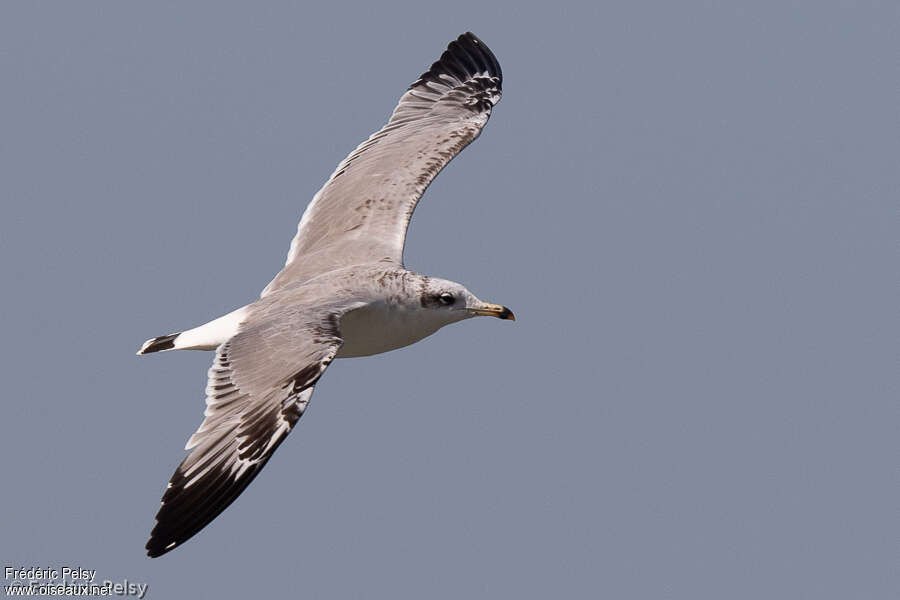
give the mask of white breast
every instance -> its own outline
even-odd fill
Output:
[[[446,311],[418,308],[407,308],[383,302],[377,302],[349,312],[341,319],[340,330],[344,343],[336,357],[341,358],[365,356],[382,353],[412,344],[430,335],[445,325],[456,320]]]

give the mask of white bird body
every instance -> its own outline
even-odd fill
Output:
[[[440,328],[455,321],[433,311],[417,307],[409,307],[382,301],[378,301],[352,311],[345,315],[340,322],[340,330],[344,343],[335,358],[345,358],[369,356],[386,352],[413,344],[436,332]]]

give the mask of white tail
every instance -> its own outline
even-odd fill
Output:
[[[193,329],[154,338],[146,341],[137,353],[138,355],[162,351],[183,349],[200,350],[213,350],[236,334],[247,312],[246,306]]]

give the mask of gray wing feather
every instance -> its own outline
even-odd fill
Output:
[[[346,266],[384,261],[401,265],[407,227],[417,202],[433,179],[460,151],[477,138],[501,96],[502,74],[499,64],[490,49],[473,34],[467,32],[450,44],[439,60],[411,86],[401,98],[388,123],[353,151],[338,167],[304,212],[289,251],[285,267],[263,291],[263,296],[276,289]]]
[[[197,533],[233,502],[262,468],[304,412],[317,381],[334,357],[342,342],[337,331],[337,319],[327,316],[315,323],[289,327],[284,319],[275,319],[248,327],[218,348],[208,378],[205,420],[185,446],[190,452],[175,472],[163,497],[156,524],[146,547],[150,556],[159,556],[179,545]]]

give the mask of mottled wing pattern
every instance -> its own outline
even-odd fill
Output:
[[[341,345],[335,318],[326,318],[321,324],[288,327],[283,321],[274,321],[250,327],[219,347],[208,377],[205,419],[185,447],[191,451],[176,470],[162,499],[162,505],[156,517],[157,523],[146,546],[149,555],[154,557],[166,553],[196,534],[234,501],[256,476],[304,412],[317,381],[332,360]]]
[[[338,167],[304,212],[289,251],[285,267],[263,291],[263,296],[275,289],[342,267],[385,260],[400,265],[408,223],[419,199],[434,178],[460,151],[477,138],[501,96],[502,74],[496,58],[487,46],[471,33],[466,33],[450,44],[439,60],[413,84],[401,98],[388,123],[354,150]]]

